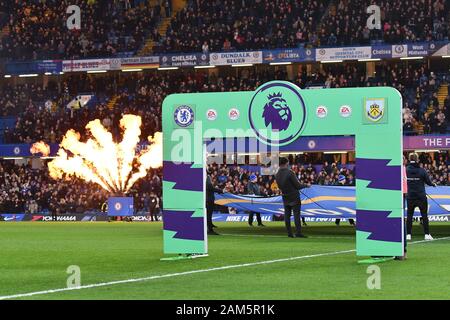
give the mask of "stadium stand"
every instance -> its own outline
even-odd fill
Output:
[[[210,74],[195,72],[149,72],[133,74],[113,74],[102,76],[89,75],[84,73],[73,73],[64,77],[63,83],[49,81],[47,85],[28,83],[14,85],[8,81],[0,85],[0,102],[2,106],[2,115],[10,119],[14,115],[17,120],[14,125],[11,119],[1,129],[4,143],[30,142],[41,140],[56,142],[70,127],[83,132],[85,123],[96,118],[101,119],[105,126],[112,129],[114,135],[118,136],[117,123],[121,113],[132,112],[140,114],[146,124],[143,134],[149,136],[161,129],[161,104],[166,95],[177,92],[232,91],[253,90],[261,83],[275,79],[290,80],[303,88],[318,86],[329,88],[377,86],[393,86],[402,93],[404,104],[404,130],[406,135],[429,133],[446,133],[449,120],[448,75],[438,75],[429,69],[426,64],[388,63],[379,63],[375,77],[367,77],[364,66],[356,64],[332,65],[323,66],[322,70],[308,75],[304,72],[299,72],[292,80],[282,68],[257,71],[251,68],[242,71],[239,76]],[[81,94],[92,95],[91,103],[86,107],[80,108],[76,105],[67,109],[68,103]]]
[[[142,1],[108,1],[104,0],[86,1],[79,0],[75,1],[34,1],[0,1],[0,26],[3,31],[0,41],[0,58],[23,60],[50,59],[100,57],[114,56],[123,53],[134,54],[152,34],[160,19],[161,6],[157,5],[151,7],[143,4]],[[66,27],[66,8],[70,5],[79,5],[82,13],[82,26],[81,30],[68,31]]]
[[[15,213],[23,212],[30,213],[45,212],[54,210],[60,213],[84,213],[92,211],[100,211],[108,196],[107,192],[93,184],[74,179],[67,181],[62,180],[56,181],[50,178],[45,168],[33,168],[28,164],[20,165],[3,159],[0,163],[0,212]],[[302,182],[323,185],[354,185],[356,168],[354,164],[326,161],[324,156],[320,157],[313,162],[309,162],[307,155],[291,155],[290,157],[293,163],[292,168]],[[223,165],[211,164],[209,167],[213,181],[226,192],[238,194],[247,194],[248,177],[254,173],[258,178],[257,182],[261,187],[262,193],[268,196],[280,194],[273,176],[262,176],[258,165]],[[448,173],[449,158],[447,154],[435,153],[432,159],[430,154],[422,153],[421,158],[422,165],[430,174],[433,181],[439,185],[450,185],[450,177]],[[142,210],[144,205],[144,199],[148,194],[154,193],[161,198],[161,190],[162,170],[150,170],[146,179],[141,180],[133,189],[130,194],[135,197],[136,210]],[[343,175],[346,180],[341,180]]]
[[[449,4],[443,0],[433,1],[412,0],[407,2],[398,0],[376,2],[381,8],[383,24],[381,30],[369,30],[365,25],[366,9],[373,1],[364,0],[302,1],[285,0],[273,1],[264,0],[254,1],[231,0],[227,1],[217,1],[200,0],[189,2],[188,6],[173,18],[165,36],[155,48],[155,52],[206,52],[263,48],[291,48],[308,45],[315,46],[336,46],[360,44],[368,44],[372,41],[383,41],[387,43],[397,43],[407,41],[440,40],[449,39]]]
[[[332,5],[327,19],[322,20],[319,36],[320,44],[325,45],[338,46],[354,44],[368,44],[372,41],[383,41],[387,43],[396,43],[420,41],[441,40],[449,37],[448,22],[448,18],[449,8],[445,0],[431,1],[413,0],[404,2],[400,0],[390,1],[377,1],[376,4],[380,6],[382,15],[382,30],[369,30],[365,25],[366,9],[374,1],[364,0],[340,0],[338,1],[332,1]]]
[[[322,185],[342,185],[351,186],[355,184],[355,174],[357,169],[354,163],[349,163],[343,164],[339,161],[334,161],[334,159],[326,159],[330,155],[322,154],[316,156],[314,160],[309,158],[308,154],[296,155],[289,155],[292,170],[296,173],[299,179],[302,183],[306,183]],[[247,186],[250,175],[257,175],[257,182],[260,186],[263,195],[270,196],[280,194],[275,182],[274,176],[261,175],[260,166],[256,165],[241,165],[217,164],[213,163],[208,166],[213,181],[227,192],[238,194],[248,194]],[[420,158],[422,165],[429,173],[433,182],[439,185],[450,185],[449,175],[448,174],[449,156],[445,153],[433,153],[433,159],[429,153],[421,153]]]
[[[368,0],[274,0],[246,0],[134,1],[78,0],[69,2],[81,6],[84,22],[81,30],[67,31],[65,25],[67,1],[0,1],[0,60],[74,59],[182,52],[211,52],[218,51],[351,45],[381,42],[390,44],[449,39],[450,4],[444,0],[380,1],[383,22],[381,31],[371,31],[364,27],[365,8],[373,2]],[[130,73],[115,71],[98,76],[81,72],[26,79],[0,79],[0,142],[5,143],[32,143],[39,140],[57,144],[68,129],[75,129],[83,134],[86,123],[97,118],[119,139],[118,121],[124,113],[140,114],[143,119],[142,138],[161,131],[161,105],[167,94],[176,93],[253,90],[263,83],[274,79],[291,81],[303,89],[318,87],[330,88],[384,86],[394,86],[403,96],[403,127],[405,135],[447,134],[450,118],[449,71],[426,61],[410,62],[393,60],[374,63],[375,72],[369,72],[366,63],[347,62],[340,64],[312,64],[293,74],[283,67],[251,67],[234,70],[217,68],[206,72],[190,69],[166,72],[153,70]],[[78,181],[53,181],[43,167],[0,160],[0,212],[31,212],[57,210],[61,213],[100,210],[107,197],[106,193],[96,186]],[[293,168],[303,182],[330,185],[339,184],[339,176],[345,176],[345,185],[353,185],[356,169],[353,163],[344,163],[333,158],[310,159],[305,155],[292,157]],[[233,193],[246,193],[246,180],[249,175],[256,174],[265,194],[274,196],[278,192],[270,176],[260,176],[258,166],[211,165],[214,180],[227,191]],[[421,153],[422,164],[438,185],[450,185],[448,171],[449,160],[448,153]],[[137,183],[133,191],[138,209],[142,209],[145,197],[152,191],[161,197],[161,170],[151,170],[148,176]],[[82,97],[87,97],[87,104],[81,105]]]
[[[56,181],[49,177],[47,168],[32,168],[30,164],[18,165],[11,161],[6,161],[2,160],[0,164],[0,212],[15,213],[42,213],[53,211],[60,213],[83,213],[91,211],[99,212],[106,201],[108,197],[108,193],[102,189],[92,184],[76,179]],[[135,204],[138,210],[143,209],[143,199],[152,192],[161,198],[161,170],[151,170],[148,175],[148,179],[139,182],[130,193],[136,198]]]
[[[173,1],[108,1],[104,0],[82,1],[4,1],[0,1],[0,58],[19,60],[104,57],[138,53],[142,54],[169,52],[203,52],[312,46],[335,46],[365,44],[375,41],[392,43],[449,39],[449,3],[443,0],[377,1],[381,8],[383,24],[381,30],[370,30],[364,26],[365,10],[372,2],[367,0],[307,0],[303,1],[289,0],[270,1],[266,0],[249,1],[243,0],[211,1],[207,0]],[[69,4],[80,5],[83,21],[81,30],[67,31],[64,24],[67,17],[65,10]]]
[[[317,28],[317,24],[325,11],[328,1],[321,0],[293,1],[289,0],[277,1],[262,0],[258,1],[245,1],[239,0],[217,1],[199,0],[201,1],[191,1],[188,6],[176,15],[167,30],[166,37],[159,47],[154,48],[156,52],[205,52],[250,49],[255,49],[289,47],[295,47],[300,43],[310,42],[311,33]]]

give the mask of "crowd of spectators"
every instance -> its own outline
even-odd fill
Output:
[[[20,165],[14,163],[13,161],[4,160],[0,162],[0,212],[7,213],[37,213],[54,212],[58,214],[69,213],[83,213],[91,211],[99,212],[106,210],[106,203],[109,196],[108,192],[97,185],[92,183],[87,183],[77,178],[72,178],[68,180],[53,180],[49,175],[46,167],[34,168],[28,163]],[[146,198],[154,195],[161,198],[161,179],[162,169],[155,170],[152,168],[146,178],[138,181],[130,192],[130,196],[134,196],[134,203],[136,210],[145,210]]]
[[[44,86],[36,83],[15,85],[5,80],[0,87],[0,103],[2,116],[17,116],[16,126],[5,129],[2,142],[9,143],[23,142],[27,143],[42,140],[54,143],[59,141],[68,129],[72,128],[83,134],[86,123],[94,119],[100,119],[105,126],[112,131],[115,138],[121,136],[118,123],[123,113],[132,113],[141,115],[143,119],[143,137],[149,136],[161,130],[161,103],[167,95],[176,92],[182,93],[218,91],[241,91],[254,90],[263,83],[275,79],[292,81],[302,88],[318,86],[329,88],[380,86],[391,86],[397,88],[403,97],[403,117],[405,134],[432,133],[446,133],[450,114],[450,100],[448,96],[443,104],[439,104],[436,93],[442,79],[437,77],[425,64],[386,64],[377,65],[375,77],[367,78],[364,66],[359,64],[329,65],[322,66],[322,70],[307,74],[304,69],[290,80],[284,68],[270,68],[259,70],[251,68],[241,70],[239,75],[220,75],[203,72],[173,72],[115,73],[99,76],[77,73],[65,76],[61,82],[50,81]],[[70,108],[65,106],[83,92],[95,96],[89,105],[79,108],[77,104]],[[111,110],[108,103],[113,98],[115,102]]]
[[[147,40],[154,40],[154,53],[181,52],[202,52],[280,48],[290,48],[302,46],[334,46],[367,44],[374,40],[392,43],[449,39],[450,28],[449,20],[450,6],[446,0],[414,0],[376,1],[381,9],[381,29],[370,30],[365,24],[369,15],[365,9],[374,2],[370,0],[275,0],[191,0],[171,21],[165,35],[159,35],[158,26],[162,17],[170,17],[172,10],[172,0],[158,1],[153,4],[142,0],[83,0],[65,1],[50,0],[14,1],[0,0],[0,29],[6,26],[7,31],[0,40],[0,58],[16,60],[104,57],[114,56],[121,52],[137,52]],[[66,12],[68,5],[78,5],[81,9],[81,30],[67,30],[66,21],[69,16]]]
[[[448,153],[443,153],[435,154],[434,160],[429,153],[420,153],[419,157],[421,165],[429,174],[432,181],[438,185],[450,185],[450,177],[449,172],[450,158]]]
[[[448,15],[449,11],[448,1],[442,0],[411,0],[407,1],[399,0],[385,0],[381,1],[361,0],[338,0],[335,9],[331,11],[327,18],[322,20],[320,31],[317,40],[319,45],[336,46],[363,44],[369,44],[374,40],[382,40],[387,43],[396,44],[406,42],[441,40],[448,39],[450,35]],[[379,6],[381,10],[381,29],[376,29],[370,30],[366,25],[366,21],[369,16],[366,12],[366,8],[371,4],[375,4]]]
[[[329,0],[306,0],[302,1],[284,0],[227,0],[223,1],[215,0],[196,0],[189,2],[188,6],[178,13],[169,26],[165,38],[156,50],[158,52],[200,52],[225,51],[233,49],[239,50],[290,47],[296,47],[300,43],[308,43],[327,7]]]
[[[259,166],[234,165],[220,164],[215,164],[208,165],[208,172],[210,172],[213,183],[225,192],[236,194],[249,194],[248,185],[250,176],[255,175],[257,178],[257,183],[260,187],[261,195],[268,196],[280,195],[280,192],[276,183],[273,175],[262,175]],[[341,185],[352,186],[355,182],[354,170],[352,170],[353,165],[346,167],[335,162],[331,163],[325,161],[319,166],[308,163],[302,163],[299,157],[292,157],[293,163],[290,168],[292,169],[303,184],[334,185]]]
[[[57,214],[72,213],[100,212],[106,210],[105,204],[109,194],[98,185],[75,178],[68,180],[54,180],[50,178],[44,162],[42,167],[32,167],[30,163],[20,165],[8,160],[2,160],[0,164],[0,212],[7,213],[35,213],[56,212]],[[356,166],[352,163],[343,165],[338,161],[328,161],[322,158],[312,161],[308,159],[306,155],[291,155],[291,168],[296,174],[302,183],[330,186],[355,186]],[[208,165],[208,169],[211,174],[212,182],[225,192],[236,194],[249,194],[248,185],[250,175],[256,175],[261,194],[265,196],[273,196],[281,194],[278,188],[273,175],[262,175],[259,165],[213,164]],[[154,196],[159,198],[159,203],[162,208],[162,169],[151,169],[146,178],[138,181],[128,195],[134,197],[135,210],[148,213],[148,197]],[[435,153],[433,159],[429,153],[420,153],[420,164],[430,175],[432,182],[442,186],[450,186],[450,177],[449,172],[450,158],[448,153]]]
[[[64,59],[113,56],[120,52],[136,52],[142,45],[147,38],[157,34],[155,30],[160,19],[161,11],[161,5],[151,7],[141,1],[79,0],[70,1],[50,0],[43,1],[35,0],[30,1],[2,0],[0,6],[0,25],[2,29],[1,20],[6,24],[8,31],[0,40],[0,58],[19,60],[54,59]],[[81,10],[81,29],[68,30],[66,22],[70,15],[65,12],[70,5],[78,5]]]
[[[260,166],[253,165],[219,164],[213,163],[208,165],[208,171],[211,176],[213,184],[225,192],[236,194],[249,194],[248,184],[250,176],[255,175],[257,179],[256,183],[260,186],[261,195],[266,196],[274,196],[280,194],[277,184],[273,175],[263,175]],[[295,173],[302,184],[309,184],[329,186],[354,186],[357,167],[352,163],[344,165],[337,161],[331,162],[322,159],[314,163],[310,162],[302,155],[290,155],[291,168]],[[433,160],[430,153],[420,153],[420,164],[428,173],[433,183],[442,186],[446,186],[450,185],[450,177],[449,172],[450,158],[448,153],[435,153]]]
[[[62,88],[58,89],[56,85],[50,84],[44,89],[37,85],[25,86],[31,90],[27,93],[23,93],[24,86],[18,86],[23,91],[17,90],[17,94],[26,96],[24,105],[17,104],[18,109],[23,111],[18,113],[15,128],[6,128],[3,134],[3,142],[8,143],[15,143],[19,142],[30,143],[41,140],[51,143],[59,142],[68,129],[74,129],[82,134],[86,133],[84,126],[91,120],[100,119],[102,123],[113,135],[116,140],[121,136],[119,122],[123,114],[133,114],[140,115],[143,123],[141,137],[153,136],[155,132],[161,131],[161,103],[167,92],[164,88],[164,80],[158,77],[136,77],[130,76],[119,79],[113,77],[95,78],[84,75],[73,75],[64,82]],[[81,92],[88,92],[95,95],[96,99],[92,106],[79,107],[76,103],[71,109],[65,106]],[[114,108],[107,108],[108,101],[112,96],[116,96]],[[42,92],[43,89],[47,94],[43,100],[41,96],[36,101],[32,98],[37,96],[36,92]],[[7,101],[14,101],[19,98],[14,98]],[[9,89],[8,85],[5,90]]]
[[[168,94],[176,92],[186,93],[195,92],[253,90],[265,82],[275,79],[286,80],[288,76],[285,68],[267,68],[263,69],[245,68],[236,73],[225,75],[203,72],[173,72],[109,73],[105,75],[71,74],[61,77],[62,81],[49,81],[46,86],[38,85],[39,81],[27,82],[17,85],[5,80],[0,88],[0,96],[2,115],[17,115],[16,127],[4,131],[3,143],[32,142],[42,140],[49,142],[59,142],[65,132],[71,127],[83,134],[87,121],[97,118],[112,132],[116,140],[120,137],[118,121],[125,112],[139,114],[143,117],[142,138],[161,130],[161,103]],[[422,123],[425,133],[440,132],[439,122],[449,118],[450,97],[440,106],[435,93],[439,80],[426,65],[396,64],[379,64],[375,78],[366,78],[364,67],[358,64],[324,65],[321,70],[307,74],[302,70],[291,80],[302,88],[317,86],[332,88],[388,85],[396,87],[403,95],[405,128],[409,122]],[[2,160],[0,174],[0,206],[4,212],[43,210],[73,211],[77,212],[99,209],[108,195],[98,186],[76,180],[66,181],[54,181],[49,178],[45,168],[33,169],[29,166],[17,166]],[[293,169],[303,182],[326,185],[354,185],[355,171],[354,166],[342,166],[330,160],[321,167],[305,158],[293,158]],[[223,166],[213,166],[213,176],[227,192],[247,194],[246,180],[250,174],[256,174],[263,191],[267,195],[275,195],[278,191],[271,176],[263,176],[247,167]],[[150,191],[161,195],[161,171],[153,171],[144,179],[140,180],[133,191],[137,208],[142,208],[145,198]],[[448,155],[438,154],[433,162],[428,156],[420,160],[438,184],[448,185]],[[67,108],[65,104],[84,91],[97,96],[94,105],[78,108]],[[115,103],[110,110],[108,102],[113,96]]]
[[[194,0],[173,18],[165,37],[156,48],[156,52],[201,52],[280,48],[290,48],[302,46],[337,46],[367,44],[374,40],[394,43],[448,39],[450,35],[449,20],[449,4],[444,0],[377,1],[376,3],[381,9],[381,29],[370,30],[365,24],[370,15],[366,12],[367,7],[376,2],[369,0],[341,0],[337,1],[315,0],[298,1],[294,0],[279,0],[275,1],[263,0],[252,1],[248,0],[230,0],[224,1]]]

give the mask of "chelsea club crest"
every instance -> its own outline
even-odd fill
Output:
[[[193,110],[190,106],[186,105],[181,105],[175,109],[174,115],[174,119],[176,124],[181,127],[187,127],[191,125],[194,120],[194,114]]]

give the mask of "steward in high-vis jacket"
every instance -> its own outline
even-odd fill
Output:
[[[431,240],[433,239],[429,232],[428,206],[427,195],[425,189],[425,184],[436,187],[436,185],[431,181],[429,176],[425,170],[419,166],[418,160],[418,156],[416,153],[412,153],[408,156],[410,162],[406,169],[407,179],[407,190],[408,188],[407,197],[407,240],[411,240],[412,222],[415,208],[418,207],[420,211],[423,221],[423,225],[425,236],[425,240]]]

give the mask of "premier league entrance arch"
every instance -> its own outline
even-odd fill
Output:
[[[310,136],[354,135],[356,156],[356,217],[357,221],[356,242],[357,255],[370,256],[399,256],[403,254],[402,183],[402,139],[401,96],[395,89],[386,87],[302,90],[290,82],[272,81],[263,85],[253,92],[234,92],[179,94],[170,95],[163,102],[164,163],[163,176],[164,212],[164,253],[207,253],[204,186],[205,182],[205,142],[215,138],[230,142],[237,138],[258,141],[259,150],[264,146],[270,148],[290,148],[291,152],[300,138]]]

